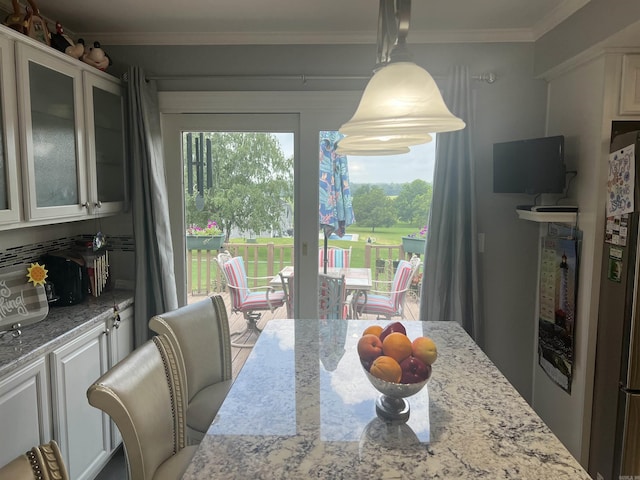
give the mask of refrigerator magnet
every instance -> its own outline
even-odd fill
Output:
[[[622,259],[623,253],[622,249],[612,247],[609,249],[608,274],[608,279],[619,283],[621,282],[622,272]]]

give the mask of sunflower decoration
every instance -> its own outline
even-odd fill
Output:
[[[37,263],[32,263],[30,267],[27,268],[27,274],[28,282],[33,283],[34,286],[43,285],[45,284],[45,281],[48,275],[48,270],[45,269],[44,266]]]

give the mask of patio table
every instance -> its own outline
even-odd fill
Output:
[[[431,322],[403,321],[410,339],[425,334],[436,342],[439,353],[430,381],[417,395],[409,397],[410,417],[406,424],[390,425],[377,418],[375,404],[378,393],[366,378],[356,351],[357,342],[366,327],[380,321],[297,319],[293,320],[271,320],[263,331],[186,471],[182,480],[217,479],[413,479],[417,478],[468,479],[556,479],[589,480],[589,475],[460,326],[453,322]],[[327,335],[327,327],[342,325],[344,330],[328,329],[335,334]]]
[[[356,308],[359,297],[364,297],[366,302],[367,293],[372,287],[372,278],[370,268],[350,267],[330,267],[326,269],[328,275],[345,276],[345,282],[347,291],[352,293],[351,303],[353,315],[357,318],[357,312]],[[291,278],[294,274],[294,266],[285,266],[279,273],[287,280]],[[270,285],[275,288],[281,287],[281,279],[279,274],[270,281]],[[319,272],[324,271],[321,266]]]

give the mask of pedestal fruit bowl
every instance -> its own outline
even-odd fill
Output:
[[[428,337],[418,337],[412,342],[406,335],[406,330],[400,322],[394,322],[389,324],[383,329],[377,326],[368,327],[364,332],[357,345],[358,353],[362,366],[369,381],[381,394],[376,401],[376,412],[379,418],[387,422],[396,423],[404,423],[409,419],[410,411],[410,406],[406,398],[416,394],[428,383],[432,372],[432,363],[437,359],[437,350],[434,342]]]
[[[406,384],[389,382],[378,378],[373,375],[363,367],[367,377],[376,390],[382,394],[376,399],[376,414],[382,419],[389,422],[399,422],[404,423],[409,419],[410,413],[410,405],[406,398],[416,394],[429,382],[429,378],[419,383]]]

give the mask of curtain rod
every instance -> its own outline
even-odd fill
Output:
[[[221,79],[250,79],[273,80],[300,80],[304,85],[307,81],[320,80],[369,80],[371,76],[347,75],[307,75],[303,74],[275,75],[267,74],[263,75],[257,74],[220,74],[216,75],[213,74],[209,75],[172,75],[146,76],[147,80],[176,81],[184,80]],[[494,83],[497,79],[496,73],[491,72],[470,76],[474,80],[484,82],[490,84]],[[445,75],[436,76],[433,78],[445,78]],[[126,72],[123,76],[123,80],[127,80]]]

